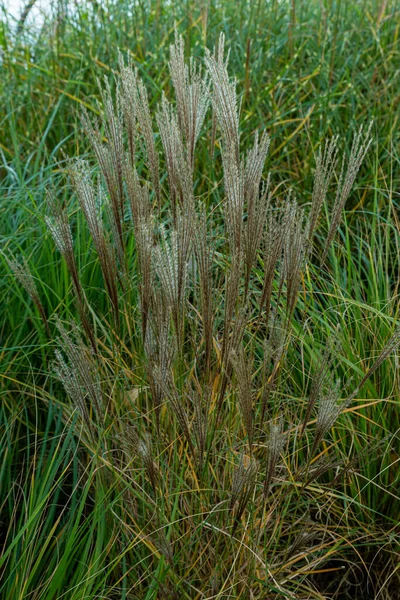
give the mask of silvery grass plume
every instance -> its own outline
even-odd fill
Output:
[[[132,167],[126,159],[124,170],[127,194],[130,203],[131,213],[135,234],[142,225],[149,223],[152,213],[152,208],[148,184],[141,182],[135,165]]]
[[[93,149],[103,177],[110,199],[113,230],[116,232],[115,242],[120,263],[124,265],[124,239],[123,235],[124,205],[123,173],[124,169],[124,149],[121,112],[118,93],[115,107],[111,95],[110,84],[106,78],[104,89],[99,85],[104,111],[100,124],[96,119],[91,119],[86,110],[82,110],[81,117],[82,125]],[[103,143],[103,137],[100,130],[102,126],[107,143]],[[101,104],[98,111],[101,112]]]
[[[134,231],[136,252],[138,261],[140,304],[142,319],[142,339],[146,339],[147,324],[153,290],[153,230],[154,228],[151,202],[148,185],[145,183],[141,183],[135,166],[132,167],[128,161],[126,161],[125,168],[125,177],[127,193],[130,203]]]
[[[205,117],[208,108],[210,92],[210,84],[206,76],[202,78],[201,67],[197,65],[191,56],[189,65],[185,64],[183,37],[176,34],[175,43],[170,46],[170,56],[169,67],[175,93],[179,126],[182,138],[185,140],[187,161],[189,168],[192,173],[194,168],[195,148]]]
[[[221,407],[232,370],[231,356],[232,352],[236,352],[241,344],[248,320],[248,314],[240,296],[240,285],[243,261],[243,255],[236,249],[232,256],[232,263],[229,269],[226,270],[225,281],[223,330],[222,337],[220,357],[220,368],[222,376],[218,402],[218,412]]]
[[[231,81],[228,73],[229,51],[225,60],[224,55],[225,36],[221,32],[218,43],[218,46],[213,55],[205,48],[205,63],[211,79],[213,88],[212,101],[212,106],[222,133],[224,143],[228,151],[232,153],[234,163],[238,169],[240,161],[239,107],[237,102],[236,85],[236,81]]]
[[[125,425],[121,435],[121,441],[130,462],[133,456],[139,457],[147,473],[154,494],[157,494],[157,487],[159,479],[159,470],[153,456],[153,446],[150,434],[146,432],[140,432],[135,426]]]
[[[221,33],[217,49],[212,56],[206,49],[205,61],[211,78],[213,88],[212,101],[212,106],[222,133],[222,146],[221,151],[223,166],[226,199],[225,206],[225,220],[231,253],[245,251],[247,272],[245,288],[247,295],[248,282],[250,275],[250,267],[255,257],[255,253],[261,238],[262,226],[255,218],[255,210],[260,209],[265,211],[268,194],[262,194],[260,199],[260,183],[265,160],[269,145],[269,137],[264,133],[259,144],[257,135],[252,149],[248,154],[246,163],[240,156],[239,110],[237,102],[236,83],[230,80],[227,68],[229,56],[224,61],[224,37]],[[245,206],[247,207],[247,228],[244,233],[244,226],[243,222]]]
[[[79,378],[76,375],[75,369],[67,363],[62,352],[57,348],[55,351],[55,355],[56,359],[53,364],[53,368],[57,378],[61,381],[67,395],[75,408],[79,411],[83,425],[87,431],[88,437],[92,437],[94,434],[94,430],[91,415],[87,405],[87,400],[86,393],[80,382]]]
[[[135,235],[136,249],[138,261],[138,267],[140,279],[139,283],[140,303],[142,327],[142,339],[146,341],[147,335],[147,327],[149,316],[149,312],[154,301],[154,278],[153,255],[153,249],[152,226],[148,223],[143,222],[135,228]]]
[[[301,278],[302,273],[306,263],[309,246],[308,239],[308,222],[305,218],[304,211],[293,201],[288,205],[289,216],[283,247],[284,251],[283,256],[283,273],[286,284],[286,312],[288,326],[292,318],[296,305]]]
[[[220,36],[215,45],[213,52],[213,56],[219,68],[222,68],[224,64],[224,37]],[[210,154],[212,159],[214,158],[217,127],[217,116],[215,110],[212,110],[211,140],[210,150]],[[222,41],[222,48],[219,46]],[[210,95],[210,101],[212,101],[212,97]]]
[[[334,360],[337,355],[339,348],[339,341],[337,337],[328,339],[326,347],[322,354],[319,355],[316,372],[313,380],[307,404],[306,412],[303,420],[303,424],[301,430],[301,434],[303,434],[315,405],[319,398],[321,396],[328,381],[332,365]]]
[[[194,204],[193,177],[187,159],[181,132],[178,123],[178,119],[174,108],[163,94],[162,99],[156,114],[156,118],[164,151],[166,162],[174,223],[176,222],[178,211],[191,214],[194,219]]]
[[[340,379],[330,385],[330,389],[324,393],[320,393],[317,418],[317,422],[311,454],[313,454],[322,440],[324,436],[332,427],[341,413],[347,408],[354,399],[362,387],[388,356],[393,353],[400,344],[400,327],[398,327],[385,345],[378,357],[351,394],[340,405],[338,402],[340,398]]]
[[[276,422],[272,422],[270,426],[269,436],[267,444],[267,452],[266,469],[263,492],[265,498],[267,497],[273,477],[275,476],[276,469],[285,441],[285,435],[282,430],[282,419],[278,419]]]
[[[225,211],[225,223],[230,247],[230,251],[232,255],[236,252],[242,252],[243,241],[243,227],[244,205],[245,200],[244,191],[244,162],[237,163],[235,159],[235,152],[233,144],[226,144],[222,150],[222,156],[225,190],[226,200],[224,205]]]
[[[176,220],[177,206],[183,207],[183,202],[182,179],[185,179],[185,174],[182,178],[182,168],[187,170],[186,165],[185,152],[176,114],[172,106],[163,93],[161,102],[158,107],[156,117],[164,152],[167,170],[171,204],[174,220]]]
[[[51,335],[50,329],[44,308],[42,303],[33,277],[30,271],[28,263],[25,257],[21,257],[19,261],[13,255],[8,256],[4,251],[1,251],[10,269],[27,293],[35,305],[45,326],[47,333]]]
[[[74,251],[74,247],[72,235],[68,217],[66,210],[56,198],[54,191],[49,189],[46,193],[46,202],[49,209],[50,216],[45,217],[46,225],[52,236],[56,245],[64,259],[67,265],[68,270],[71,276],[74,291],[79,300],[83,299],[83,291],[78,272]]]
[[[154,263],[156,272],[164,295],[167,303],[171,310],[174,327],[179,350],[180,350],[183,338],[186,306],[185,300],[187,281],[187,272],[189,257],[191,249],[191,227],[188,218],[183,214],[179,214],[177,218],[177,228],[172,230],[168,239],[166,231],[164,227],[161,228],[161,243],[154,248]]]
[[[128,140],[129,156],[132,167],[135,163],[136,143],[138,138],[142,147],[143,153],[147,158],[150,178],[159,207],[161,200],[159,158],[155,143],[152,120],[147,91],[142,79],[139,77],[138,70],[133,68],[131,58],[128,59],[127,65],[125,65],[121,53],[119,56],[120,78],[120,101],[126,125]],[[139,139],[136,129],[136,122],[141,135]]]
[[[124,160],[124,150],[123,125],[120,101],[119,86],[117,83],[117,91],[114,103],[113,101],[109,81],[105,76],[104,81],[104,89],[99,85],[104,112],[102,123],[107,141],[107,145],[103,145],[103,161],[99,161],[107,186],[111,202],[112,212],[114,219],[114,223],[120,238],[120,244],[123,248],[124,195],[123,184]],[[101,151],[98,156],[102,156]]]
[[[128,56],[128,64],[125,65],[124,59],[120,51],[118,56],[120,73],[119,82],[118,95],[122,113],[124,130],[125,130],[128,149],[127,156],[128,161],[131,167],[135,169],[136,161],[136,153],[138,132],[137,131],[137,109],[136,105],[137,87],[137,74],[134,70],[130,56]]]
[[[311,451],[311,455],[315,452],[326,433],[330,430],[345,407],[345,403],[339,404],[338,402],[341,395],[341,384],[340,379],[337,379],[335,383],[331,382],[330,388],[320,395],[318,408],[316,428],[315,430],[313,444]]]
[[[94,351],[97,352],[97,346],[95,337],[92,326],[89,320],[87,308],[87,300],[80,279],[74,251],[73,240],[67,212],[65,208],[57,201],[54,190],[47,190],[46,197],[47,204],[49,208],[50,216],[45,217],[46,225],[52,236],[56,245],[64,259],[71,277],[79,317],[87,337]]]
[[[261,295],[260,306],[261,311],[265,306],[265,321],[267,327],[271,308],[271,301],[275,276],[276,271],[282,259],[284,242],[287,236],[287,232],[289,220],[289,203],[286,203],[284,207],[273,207],[269,204],[266,217],[265,232],[262,245],[262,255],[264,275]]]
[[[60,335],[57,341],[59,347],[56,351],[57,364],[56,371],[67,392],[89,424],[92,419],[91,415],[93,411],[98,424],[102,424],[104,420],[106,407],[101,387],[98,367],[95,356],[82,340],[80,332],[75,323],[71,323],[71,332],[68,331],[57,317],[56,326]]]
[[[197,225],[194,229],[193,242],[193,246],[197,264],[200,296],[200,309],[203,329],[203,333],[205,349],[205,366],[206,380],[209,380],[213,346],[213,336],[214,314],[215,309],[214,304],[214,285],[212,273],[213,258],[214,250],[207,235],[207,226],[206,215],[203,213],[198,220]]]
[[[311,208],[309,219],[309,239],[311,239],[316,228],[318,220],[322,207],[326,201],[328,189],[336,168],[338,159],[338,148],[337,146],[338,136],[335,136],[326,142],[323,150],[319,149],[317,157],[312,197]]]
[[[322,264],[325,260],[329,249],[340,223],[342,211],[349,196],[358,172],[368,150],[372,142],[372,136],[370,136],[373,122],[368,125],[367,132],[363,133],[363,126],[361,126],[353,141],[353,142],[346,170],[345,169],[345,157],[343,157],[341,171],[335,199],[333,206],[331,218],[331,224],[328,233],[322,258]]]
[[[262,176],[266,158],[270,143],[270,139],[267,133],[263,132],[260,140],[259,135],[256,131],[253,146],[247,154],[244,175],[244,201],[247,213],[247,219],[244,228],[244,238],[245,274],[245,297],[247,297],[249,287],[251,272],[257,258],[265,228],[265,224],[271,199],[270,190],[270,178],[269,176],[266,184],[262,186]]]
[[[242,454],[239,464],[235,469],[233,473],[230,507],[234,512],[234,522],[232,530],[232,536],[233,536],[240,521],[242,515],[249,501],[255,486],[259,466],[257,461],[253,458],[248,459],[248,464],[245,464],[245,458]]]
[[[226,271],[225,279],[224,310],[223,336],[222,341],[222,358],[223,362],[227,363],[229,359],[230,351],[236,349],[236,343],[233,343],[230,333],[235,321],[235,317],[243,306],[240,301],[240,286],[243,261],[243,254],[236,250],[232,254],[231,260],[232,260],[230,267]]]
[[[69,172],[79,203],[88,225],[99,260],[104,280],[113,309],[116,322],[118,323],[119,319],[118,290],[117,279],[118,281],[118,272],[115,254],[112,246],[107,239],[105,229],[102,218],[101,210],[104,199],[104,194],[99,184],[97,194],[93,185],[88,165],[83,160],[79,160],[74,163],[70,163]]]
[[[341,462],[329,456],[324,455],[319,458],[313,462],[310,460],[298,470],[297,475],[296,473],[298,479],[303,480],[303,488],[305,488],[311,483],[329,471],[333,470],[337,470],[340,466]]]
[[[159,158],[155,143],[152,120],[146,87],[136,71],[136,86],[135,103],[137,119],[140,131],[144,142],[143,149],[148,161],[150,178],[159,206],[161,202],[160,180],[159,163]]]
[[[242,342],[248,320],[248,316],[244,310],[241,310],[236,313],[234,318],[230,324],[230,330],[226,332],[224,328],[223,345],[220,360],[221,381],[217,406],[217,417],[221,408],[232,372],[232,364],[230,360],[231,353],[238,350]]]

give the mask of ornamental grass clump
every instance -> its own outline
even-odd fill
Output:
[[[127,571],[125,584],[130,598],[170,597],[193,598],[222,597],[257,597],[320,598],[318,588],[306,574],[324,568],[334,550],[342,557],[343,530],[333,522],[338,511],[333,485],[351,474],[350,457],[338,454],[333,429],[362,386],[400,342],[398,330],[350,395],[345,395],[337,373],[342,357],[338,340],[330,341],[325,352],[315,346],[312,371],[306,373],[305,394],[294,410],[288,353],[300,342],[308,318],[305,280],[311,263],[325,270],[345,203],[371,141],[371,126],[359,130],[338,174],[339,140],[335,136],[323,146],[317,157],[311,206],[300,206],[290,190],[277,194],[265,167],[271,141],[267,132],[255,132],[251,141],[243,139],[240,127],[240,105],[221,34],[215,52],[206,51],[203,66],[193,58],[185,62],[183,38],[177,37],[171,48],[169,65],[174,101],[167,88],[155,110],[137,70],[120,55],[119,78],[105,81],[97,121],[84,111],[81,120],[95,162],[69,159],[66,169],[89,231],[100,270],[109,310],[99,313],[93,293],[89,294],[81,280],[68,218],[53,190],[49,191],[47,225],[68,269],[76,304],[76,322],[56,320],[54,376],[61,382],[70,401],[64,408],[65,419],[75,427],[85,451],[96,461],[99,484],[106,485],[111,501],[110,519],[118,531]],[[12,260],[10,265],[42,313],[43,308],[28,269]],[[315,233],[325,227],[325,246]],[[312,516],[319,512],[327,517],[316,521]],[[321,216],[327,207],[328,222]]]

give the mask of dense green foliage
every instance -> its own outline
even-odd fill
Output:
[[[399,597],[399,372],[396,352],[380,365],[323,441],[314,457],[334,461],[322,477],[306,487],[297,472],[309,457],[308,443],[317,412],[313,413],[303,438],[295,430],[303,418],[319,358],[328,340],[339,337],[340,351],[332,369],[350,393],[365,375],[396,328],[398,313],[399,257],[399,87],[398,82],[400,13],[395,1],[255,2],[243,1],[121,2],[60,2],[35,36],[25,27],[18,33],[3,10],[0,25],[1,62],[0,167],[1,310],[0,327],[1,453],[1,508],[0,597],[15,600],[162,598],[380,598],[391,600]],[[145,421],[153,435],[158,434],[147,389],[138,294],[138,274],[134,235],[125,236],[131,285],[121,295],[119,326],[105,289],[101,268],[77,198],[65,173],[65,157],[87,156],[94,173],[98,168],[78,114],[84,106],[90,115],[99,115],[103,108],[97,80],[119,74],[118,50],[132,59],[146,85],[153,108],[163,95],[174,98],[167,65],[175,26],[185,39],[186,53],[203,58],[203,45],[212,49],[222,30],[230,50],[229,73],[237,78],[243,148],[249,148],[256,128],[266,129],[272,138],[264,173],[270,172],[274,200],[280,201],[291,187],[300,205],[310,207],[317,153],[323,140],[339,134],[339,149],[348,156],[358,126],[373,120],[373,142],[362,165],[325,264],[317,260],[326,239],[334,193],[330,193],[314,241],[315,254],[302,275],[291,340],[278,375],[285,397],[273,393],[264,431],[256,435],[262,464],[271,419],[280,414],[289,440],[265,505],[257,505],[260,484],[237,522],[231,518],[229,505],[234,461],[249,460],[241,413],[236,404],[235,386],[230,389],[222,422],[216,420],[208,440],[210,457],[214,443],[219,453],[199,472],[179,424],[166,411],[161,414],[163,432],[152,448],[162,484],[150,485],[144,464],[135,455],[125,469],[115,441],[127,436],[123,423]],[[54,372],[54,353],[60,333],[55,318],[79,321],[70,275],[46,225],[48,188],[65,203],[72,228],[79,275],[88,300],[100,350],[102,380],[115,383],[112,407],[101,438],[90,438]],[[210,154],[212,135],[211,116],[196,150],[195,191],[215,220],[216,260],[221,273],[230,266],[221,237],[224,228],[223,187],[219,132],[214,157]],[[6,259],[12,255],[26,258],[48,321],[47,330],[37,306],[13,273]],[[247,349],[259,358],[265,332],[254,322],[246,334]],[[173,365],[178,386],[192,366],[187,356]],[[250,284],[255,298],[263,275],[263,262],[258,260]],[[168,199],[167,177],[161,163],[161,183]],[[168,201],[160,217],[169,223]],[[341,467],[348,471],[331,486]]]

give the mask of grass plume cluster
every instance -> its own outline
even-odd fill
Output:
[[[265,131],[248,131],[242,118],[243,102],[231,74],[231,58],[221,33],[213,50],[188,59],[184,39],[177,34],[169,52],[170,85],[153,101],[147,81],[130,58],[118,55],[118,74],[100,82],[97,116],[87,109],[78,116],[87,142],[85,157],[61,159],[42,206],[43,241],[53,252],[56,276],[35,270],[35,260],[13,258],[6,243],[2,256],[27,310],[41,332],[40,354],[46,373],[33,392],[25,385],[21,366],[18,381],[6,370],[3,381],[15,381],[22,399],[12,404],[13,389],[4,387],[3,478],[11,484],[2,501],[11,516],[0,564],[4,574],[1,591],[9,597],[65,598],[350,598],[369,591],[391,599],[398,583],[397,492],[398,432],[385,424],[384,410],[398,409],[397,352],[400,340],[396,319],[397,288],[389,266],[368,292],[375,300],[369,309],[363,297],[345,292],[353,275],[360,284],[368,267],[364,253],[352,255],[352,228],[343,210],[373,143],[374,125],[367,122],[356,130],[348,152],[339,135],[321,141],[315,156],[314,183],[300,195],[267,166],[274,161],[271,136]],[[354,227],[359,241],[363,227],[370,227],[369,265],[377,254],[381,267],[396,247],[388,217],[377,234],[367,219]],[[21,434],[25,422],[30,459],[23,467],[24,454],[11,443]],[[22,401],[26,394],[39,408],[34,420]],[[29,504],[21,496],[24,486],[29,486]],[[39,431],[53,431],[37,442]],[[11,366],[25,363],[17,354]],[[61,280],[55,294],[50,281]]]

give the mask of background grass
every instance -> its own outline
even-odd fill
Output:
[[[285,373],[293,393],[285,407],[285,423],[295,422],[300,400],[304,405],[312,356],[341,325],[344,360],[338,374],[344,379],[362,376],[387,339],[398,317],[399,253],[399,41],[400,15],[396,1],[256,2],[124,2],[60,2],[52,7],[38,36],[24,28],[16,37],[14,25],[3,10],[0,26],[1,62],[0,165],[0,229],[2,250],[26,256],[33,273],[47,314],[68,317],[75,310],[66,268],[44,224],[44,189],[53,184],[67,204],[74,228],[75,250],[84,284],[96,312],[105,316],[108,310],[99,269],[75,199],[57,162],[63,156],[85,155],[89,150],[76,113],[82,105],[96,114],[99,95],[96,80],[117,71],[117,50],[130,54],[138,66],[154,103],[170,88],[166,62],[176,23],[190,51],[200,54],[203,43],[211,48],[224,30],[231,53],[229,71],[237,77],[242,96],[241,120],[245,144],[256,127],[266,127],[272,138],[267,165],[278,197],[290,185],[301,202],[310,203],[316,152],[323,138],[339,133],[342,147],[348,150],[358,125],[374,118],[374,141],[363,165],[328,262],[329,277],[311,264],[304,280],[298,308],[312,314],[312,329],[299,326]],[[64,395],[51,376],[54,343],[47,337],[38,313],[1,256],[1,330],[1,526],[4,543],[0,561],[0,596],[8,599],[214,597],[222,598],[283,597],[282,591],[255,579],[249,587],[229,584],[228,572],[214,585],[211,575],[203,596],[198,593],[200,570],[185,557],[185,544],[176,544],[176,569],[171,569],[163,552],[145,539],[138,543],[134,522],[127,522],[124,539],[115,523],[125,518],[120,507],[120,487],[98,477],[99,454],[83,446],[61,417],[69,412]],[[307,569],[304,563],[291,565],[281,541],[294,542],[285,528],[307,503],[295,490],[281,496],[275,543],[267,551],[272,565],[278,558],[296,581],[290,591],[299,598],[352,598],[399,598],[399,454],[392,450],[364,460],[360,472],[347,480],[319,514],[318,492],[310,499],[313,518],[341,531],[342,539],[326,558],[325,569]],[[343,417],[331,437],[338,456],[347,456],[388,435],[399,436],[399,369],[396,355],[378,370]],[[192,530],[184,521],[173,527],[180,501],[172,479],[168,481],[172,510],[167,519],[166,538],[186,539]],[[212,203],[212,186],[222,178],[217,164],[195,189]],[[127,366],[137,350],[127,330]],[[221,554],[237,551],[233,542],[221,537]],[[188,557],[201,547],[196,530]],[[197,161],[208,163],[206,144]],[[176,465],[182,459],[179,453],[168,458]],[[232,433],[240,428],[232,413]],[[100,323],[107,341],[107,321]],[[214,572],[225,573],[217,563]]]

